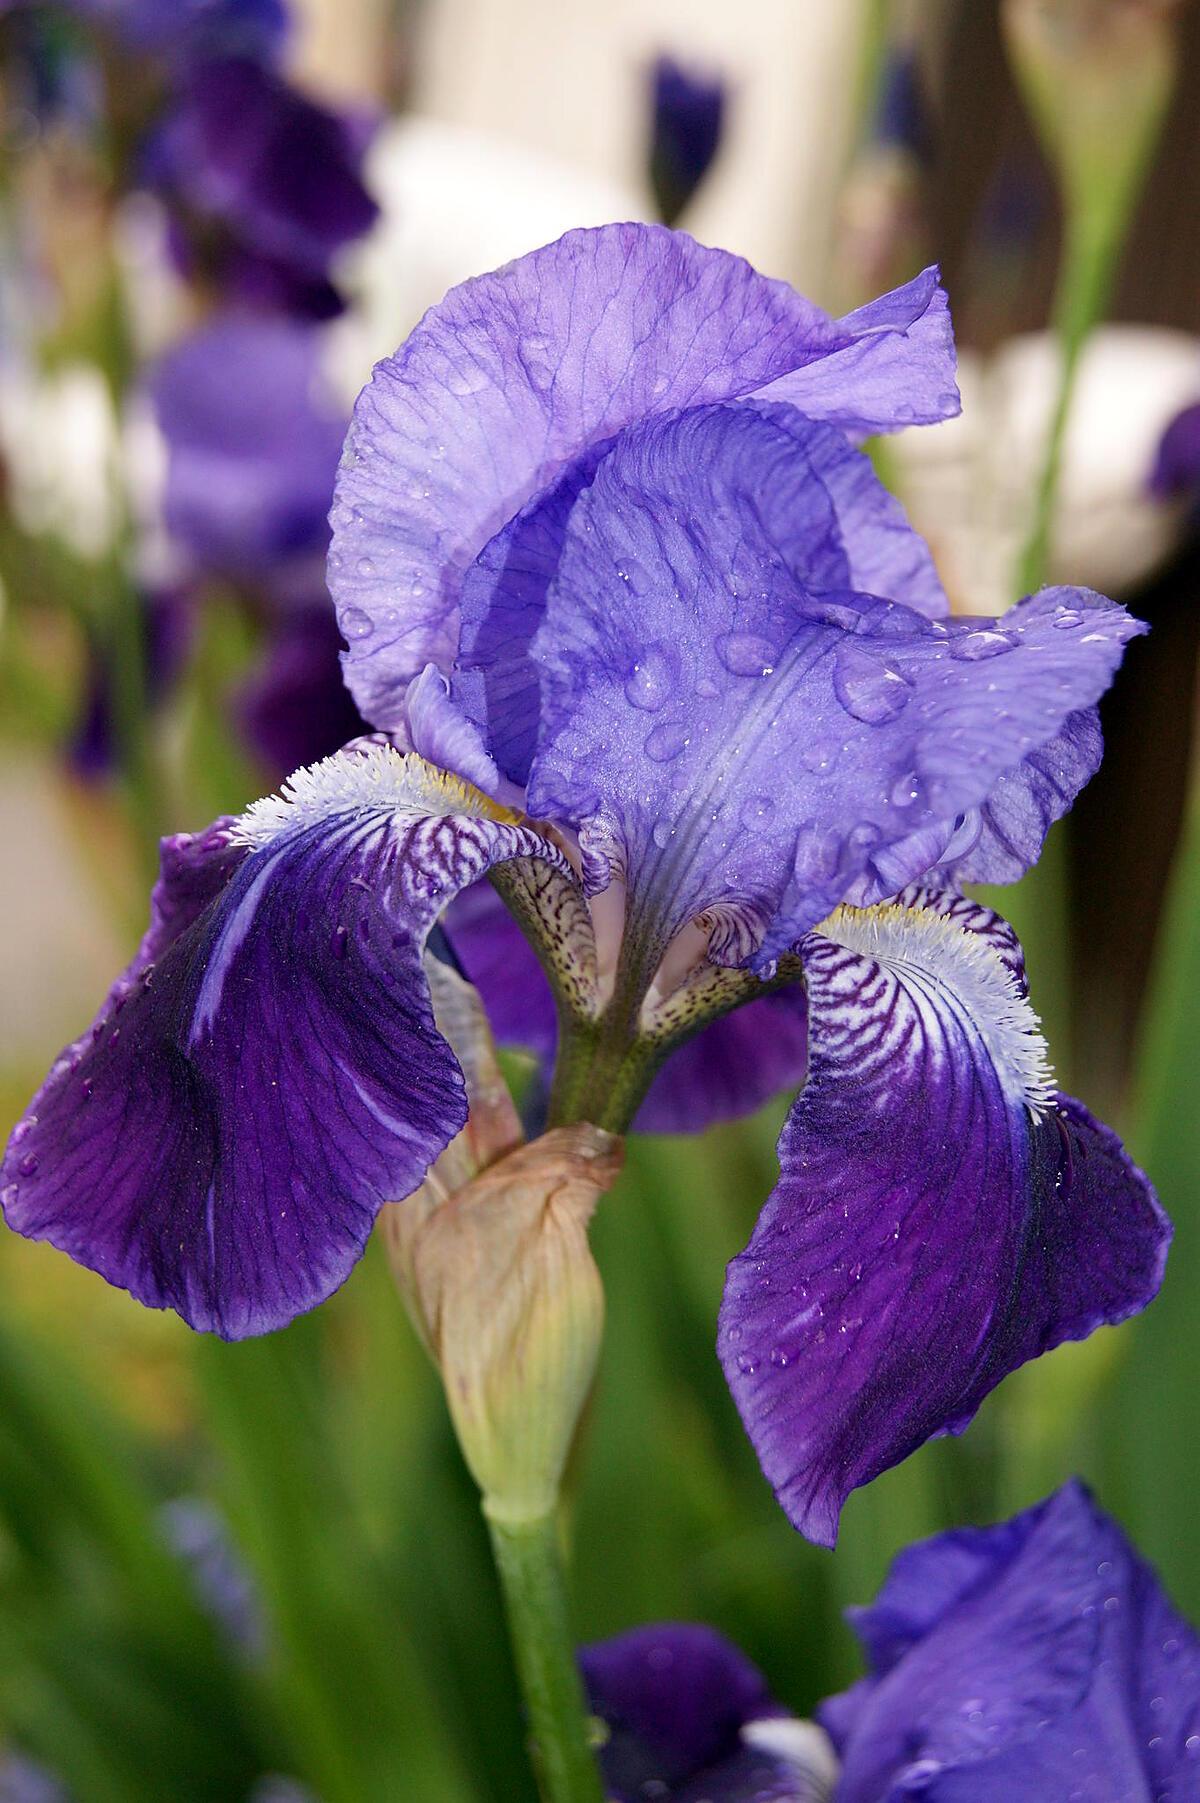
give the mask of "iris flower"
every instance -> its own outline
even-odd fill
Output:
[[[311,324],[222,311],[160,358],[149,379],[149,398],[165,450],[163,521],[186,580],[223,580],[247,600],[268,629],[265,654],[234,703],[242,733],[267,769],[279,775],[330,754],[365,728],[339,673],[340,642],[323,570],[329,540],[328,507],[346,425],[344,412],[324,379],[325,333]]]
[[[669,225],[675,223],[705,178],[717,154],[721,140],[727,100],[725,82],[680,64],[675,58],[664,54],[656,58],[650,71],[652,126],[650,150],[650,177],[660,217]]]
[[[437,1022],[423,960],[430,929],[454,900],[491,872],[550,976],[560,1025],[550,1119],[626,1128],[670,1056],[753,1064],[804,1083],[780,1141],[780,1177],[747,1251],[732,1263],[720,1327],[721,1357],[757,1452],[789,1515],[810,1537],[831,1542],[843,1497],[936,1432],[961,1430],[993,1384],[1028,1357],[1144,1306],[1159,1284],[1168,1230],[1146,1181],[1081,1104],[1055,1094],[1013,933],[958,885],[1019,876],[1100,756],[1095,707],[1138,623],[1090,591],[1044,590],[997,621],[951,620],[930,557],[850,437],[945,416],[957,406],[947,305],[933,271],[840,321],[738,260],[657,226],[581,231],[453,291],[377,371],[357,404],[338,481],[329,567],[355,700],[378,734],[307,770],[241,816],[166,842],[148,937],[88,1033],[61,1056],[10,1143],[0,1199],[16,1230],[51,1241],[146,1302],[231,1338],[271,1330],[323,1299],[348,1276],[382,1204],[409,1195],[467,1118],[462,1064]],[[745,1002],[755,1030],[733,1036],[723,1014]]]
[[[949,1531],[901,1552],[874,1604],[849,1613],[870,1665],[869,1676],[816,1710],[821,1728],[789,1718],[771,1697],[764,1679],[737,1649],[710,1630],[690,1624],[662,1624],[583,1649],[579,1658],[594,1709],[609,1733],[599,1755],[614,1797],[749,1803],[752,1798],[794,1803],[897,1803],[918,1796],[936,1803],[1004,1803],[1016,1798],[1149,1799],[1178,1803],[1195,1795],[1200,1759],[1200,1639],[1169,1603],[1152,1571],[1080,1484],[1072,1482],[1043,1503],[995,1527]]]

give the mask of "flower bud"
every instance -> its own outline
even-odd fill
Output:
[[[423,1215],[400,1204],[389,1209],[388,1240],[398,1277],[441,1374],[460,1445],[494,1520],[538,1520],[552,1511],[579,1416],[591,1386],[602,1332],[603,1290],[587,1239],[587,1225],[599,1197],[614,1183],[622,1161],[621,1140],[585,1123],[553,1130],[503,1157]]]
[[[1045,148],[1072,207],[1123,217],[1140,183],[1172,85],[1175,66],[1174,23],[1176,0],[1006,0],[1003,18],[1014,71]]]

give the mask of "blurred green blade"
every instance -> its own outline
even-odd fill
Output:
[[[1200,1032],[1200,792],[1196,790],[1177,856],[1147,1006],[1128,1141],[1131,1152],[1153,1181],[1176,1230],[1162,1293],[1135,1325],[1122,1330],[1130,1345],[1101,1414],[1108,1501],[1118,1509],[1144,1553],[1156,1563],[1177,1603],[1192,1619],[1200,1619],[1200,1529],[1195,1508],[1200,1479],[1200,1278]]]

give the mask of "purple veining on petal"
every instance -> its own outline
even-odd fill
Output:
[[[448,671],[457,651],[459,595],[465,572],[483,548],[530,500],[625,427],[650,415],[763,391],[855,432],[886,429],[956,411],[952,346],[944,300],[933,272],[843,321],[834,321],[783,283],[766,280],[737,258],[660,227],[630,224],[576,231],[494,273],[463,284],[427,315],[394,357],[381,363],[357,404],[337,491],[329,580],[344,619],[350,609],[371,621],[371,631],[351,644],[348,677],[364,712],[381,728],[399,724],[406,682],[430,660]]]
[[[1200,1642],[1113,1521],[1097,1508],[1081,1485],[1072,1482],[1046,1501],[997,1527],[953,1530],[902,1552],[873,1605],[849,1612],[870,1661],[870,1675],[850,1691],[823,1704],[818,1713],[842,1754],[841,1803],[869,1803],[918,1791],[933,1803],[1003,1803],[1021,1797],[1191,1797],[1200,1774]]]
[[[918,907],[844,912],[802,945],[809,1004],[809,1077],[779,1140],[781,1176],[747,1247],[729,1266],[718,1343],[723,1366],[760,1461],[790,1519],[811,1539],[832,1545],[845,1496],[937,1434],[964,1429],[988,1391],[1019,1363],[1145,1307],[1159,1287],[1170,1231],[1152,1190],[1111,1133],[1068,1096],[1050,1097],[1036,1029],[1000,922],[973,904],[925,892]]]
[[[13,1229],[51,1242],[148,1305],[174,1308],[192,1325],[234,1338],[275,1329],[328,1296],[349,1275],[382,1203],[407,1196],[466,1118],[462,1076],[450,1048],[436,1031],[420,957],[426,933],[451,896],[505,857],[544,856],[567,870],[554,848],[419,760],[369,745],[297,774],[286,793],[200,835],[166,842],[150,932],[90,1031],[65,1051],[14,1133],[0,1171],[0,1202]]]
[[[859,523],[870,514],[873,477],[861,470],[840,487],[848,456],[829,429],[745,407],[697,409],[625,431],[574,506],[546,614],[530,649],[541,674],[542,721],[527,797],[531,811],[579,830],[602,877],[604,854],[629,887],[631,921],[662,942],[707,907],[736,910],[743,931],[712,954],[764,969],[844,898],[869,903],[939,867],[956,848],[963,817],[1001,790],[1020,819],[1009,845],[1029,857],[1036,849],[1035,817],[1045,823],[1089,769],[1087,757],[1057,759],[1054,805],[1037,810],[1023,760],[1048,756],[1066,740],[1072,717],[1106,688],[1128,637],[1143,629],[1119,607],[1087,591],[1048,589],[995,622],[929,619],[909,607],[850,590],[854,573],[924,570],[899,521],[885,511],[870,554],[842,533],[839,498]]]

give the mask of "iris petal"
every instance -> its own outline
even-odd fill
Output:
[[[459,596],[464,572],[489,540],[535,495],[632,422],[666,411],[770,390],[812,415],[857,431],[889,430],[918,418],[942,418],[958,409],[946,305],[933,270],[845,321],[833,320],[782,282],[767,280],[740,259],[656,226],[624,224],[577,232],[458,288],[430,312],[393,358],[381,362],[357,405],[337,490],[329,577],[349,649],[347,679],[364,714],[383,729],[402,725],[404,686],[430,660],[449,670],[457,649]],[[836,375],[822,381],[816,368],[825,359],[836,365]]]
[[[559,855],[512,816],[414,758],[370,745],[299,773],[284,794],[196,838],[166,841],[151,930],[90,1031],[63,1054],[9,1144],[0,1177],[5,1215],[16,1231],[51,1242],[150,1306],[175,1308],[192,1326],[235,1338],[274,1329],[327,1297],[349,1275],[383,1203],[408,1195],[466,1118],[463,1082],[455,1057],[436,1029],[420,955],[428,928],[451,897],[504,858]]]
[[[1012,1797],[1183,1797],[1193,1795],[1196,1764],[1192,1754],[1200,1713],[1200,1643],[1116,1526],[1074,1482],[1046,1501],[999,1526],[946,1533],[901,1553],[875,1603],[850,1615],[869,1656],[872,1674],[851,1691],[822,1705],[819,1713],[844,1757],[839,1797],[846,1803],[865,1803],[918,1790],[936,1803],[1007,1803]]]
[[[810,1075],[779,1140],[781,1176],[747,1247],[729,1266],[720,1330],[721,1360],[760,1461],[790,1519],[813,1540],[832,1545],[845,1497],[936,1434],[963,1429],[994,1384],[1025,1360],[1143,1308],[1158,1289],[1170,1231],[1151,1189],[1112,1135],[1070,1097],[1052,1096],[1011,935],[995,915],[958,897],[920,893],[917,906],[842,911],[801,946],[809,999]]]
[[[1016,849],[1029,855],[1035,833],[1021,767],[1062,743],[1065,724],[1104,690],[1137,623],[1119,607],[1087,591],[1047,589],[996,621],[931,620],[912,608],[853,591],[863,556],[842,533],[838,504],[883,506],[883,492],[827,428],[743,406],[702,408],[625,431],[573,508],[546,615],[531,648],[542,675],[542,721],[528,792],[533,813],[573,824],[603,873],[603,853],[628,885],[634,928],[665,938],[707,908],[736,923],[711,955],[764,969],[843,899],[866,903],[894,893],[954,855],[966,817],[1001,788],[1021,813]],[[871,555],[878,574],[925,567],[900,521],[893,516]],[[1058,760],[1060,798],[1091,770],[1087,757]],[[980,842],[982,826],[966,823],[968,845]]]

